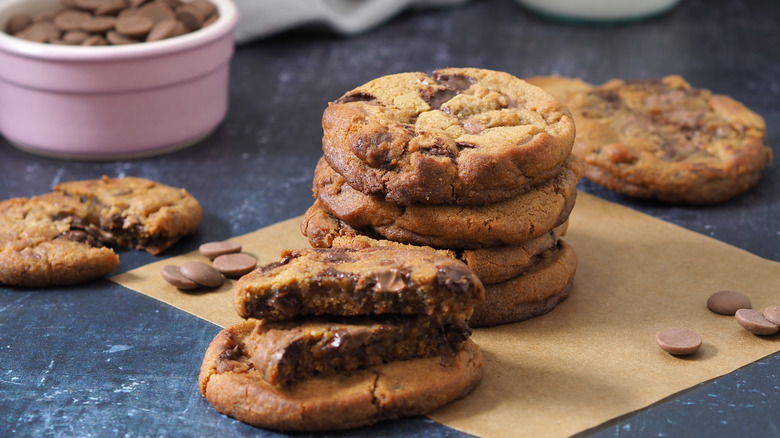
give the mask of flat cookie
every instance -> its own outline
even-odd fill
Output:
[[[54,193],[28,198],[15,198],[0,202],[0,283],[13,286],[38,287],[53,285],[72,285],[104,276],[114,270],[119,262],[118,256],[109,248],[105,247],[105,236],[98,228],[78,224],[77,218],[87,216],[86,206],[77,199]]]
[[[416,204],[404,206],[388,202],[378,196],[366,195],[348,185],[346,180],[321,159],[315,170],[313,191],[324,207],[336,217],[358,230],[370,230],[389,240],[405,243],[442,248],[472,249],[493,246],[518,245],[543,234],[565,222],[576,200],[576,187],[584,168],[583,163],[574,156],[570,156],[556,177],[514,198],[494,204],[461,206],[449,205]]]
[[[459,352],[450,358],[436,357],[393,362],[353,372],[308,379],[281,387],[268,384],[258,373],[251,358],[245,354],[244,341],[256,325],[250,320],[221,331],[208,347],[200,370],[199,385],[202,394],[219,412],[255,426],[283,431],[318,431],[355,428],[370,425],[383,420],[426,414],[452,401],[465,396],[477,386],[482,376],[482,355],[474,342],[466,341]]]
[[[234,304],[240,317],[276,320],[288,320],[299,316],[328,315],[348,316],[393,314],[406,315],[444,315],[452,319],[467,319],[473,308],[483,298],[483,287],[480,281],[463,263],[432,251],[378,247],[360,250],[307,248],[283,252],[280,261],[260,267],[239,279],[233,289]]]
[[[585,176],[597,184],[630,196],[693,204],[710,204],[725,201],[749,189],[759,181],[762,170],[768,166],[772,158],[771,150],[768,146],[764,119],[727,95],[714,94],[708,90],[693,88],[680,76],[668,76],[658,80],[612,80],[602,85],[586,89],[573,90],[583,85],[563,80],[551,86],[551,91],[566,99],[565,103],[572,112],[577,128],[573,153],[588,163]]]
[[[546,251],[556,247],[559,238],[565,234],[568,227],[568,220],[562,224],[541,235],[519,245],[508,245],[467,250],[450,250],[405,244],[384,239],[380,236],[363,234],[337,218],[324,208],[317,199],[304,215],[301,225],[302,233],[306,236],[313,247],[325,248],[329,247],[358,249],[379,246],[387,246],[403,248],[429,248],[447,256],[461,260],[473,271],[485,286],[515,278],[529,268]]]
[[[257,325],[244,342],[245,353],[252,359],[254,367],[266,382],[275,386],[282,386],[314,377],[320,377],[358,370],[393,361],[440,356],[455,355],[472,332],[465,320],[452,320],[445,323],[430,317],[373,316],[367,317],[319,318],[302,321],[269,322],[252,319]]]
[[[577,257],[572,247],[559,239],[559,249],[548,256],[546,260],[540,263],[533,269],[527,271],[515,278],[504,282],[485,286],[485,300],[476,306],[468,324],[473,327],[484,327],[517,322],[547,313],[568,297],[577,266]]]
[[[145,179],[130,177],[113,179],[105,177],[101,179],[67,182],[54,186],[54,191],[68,196],[81,198],[89,204],[90,214],[96,216],[97,226],[114,236],[118,245],[147,251],[152,254],[158,254],[168,248],[181,238],[196,231],[202,218],[202,208],[195,198],[184,189],[176,188]]]
[[[574,136],[574,126],[568,111],[546,92],[507,73],[473,68],[449,68],[434,71],[431,75],[419,72],[397,74],[381,77],[348,92],[327,107],[323,115],[323,152],[329,164],[348,181],[349,185],[363,193],[380,195],[390,202],[406,205],[417,203],[444,204],[476,204],[493,203],[512,198],[555,176],[570,153]]]
[[[103,276],[111,272],[118,264],[118,257],[110,247],[135,247],[156,254],[167,248],[182,237],[195,231],[200,223],[202,211],[196,200],[185,191],[139,178],[104,179],[63,183],[54,188],[54,192],[30,198],[16,198],[0,202],[0,283],[28,287],[77,284]]]

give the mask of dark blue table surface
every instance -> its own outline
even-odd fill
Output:
[[[471,66],[503,70],[519,76],[558,74],[600,83],[614,77],[639,78],[680,74],[695,86],[732,96],[765,117],[774,154],[780,157],[780,4],[776,0],[728,1],[683,0],[671,13],[645,21],[615,26],[580,26],[548,22],[508,0],[477,0],[456,8],[407,11],[374,30],[347,39],[308,27],[238,47],[232,62],[229,111],[225,122],[201,144],[163,156],[131,161],[88,162],[47,159],[16,150],[0,137],[0,198],[36,195],[63,181],[108,176],[139,176],[186,188],[200,200],[206,213],[200,230],[160,257],[124,250],[116,273],[196,249],[199,243],[242,234],[303,213],[312,201],[310,186],[314,165],[321,154],[320,116],[326,104],[348,90],[378,76],[403,71],[427,71],[446,66]],[[0,287],[0,436],[259,436],[275,436],[216,413],[197,391],[196,378],[203,353],[219,327],[105,280],[73,287],[38,290]],[[589,437],[700,436],[780,436],[780,355],[776,354],[582,434]],[[780,261],[780,177],[774,162],[757,187],[727,203],[706,207],[679,206],[625,198],[582,180],[579,189],[644,212],[775,261]],[[327,436],[459,436],[463,434],[423,418],[412,418]]]

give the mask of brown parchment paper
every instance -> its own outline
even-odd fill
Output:
[[[725,289],[740,290],[751,298],[755,310],[780,303],[780,265],[723,243],[610,202],[580,192],[565,240],[573,246],[580,261],[570,297],[547,315],[516,324],[475,330],[472,338],[481,346],[485,360],[483,381],[472,394],[433,413],[431,419],[470,434],[487,437],[562,437],[581,432],[614,418],[649,405],[682,390],[730,372],[780,349],[780,335],[758,338],[740,327],[732,317],[713,314],[706,307],[706,299],[714,292]],[[197,252],[147,265],[112,278],[116,282],[225,327],[239,321],[231,302],[229,281],[217,291],[194,293],[180,292],[163,281],[158,271],[164,264],[179,264],[188,259],[204,260]],[[295,218],[234,238],[263,263],[275,261],[282,249],[309,246],[299,231],[299,218]],[[674,357],[660,350],[653,339],[658,330],[673,326],[684,327],[698,332],[704,340],[700,351],[689,357]]]

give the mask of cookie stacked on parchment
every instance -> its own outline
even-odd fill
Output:
[[[576,186],[584,171],[583,163],[571,154],[575,128],[568,110],[548,93],[507,73],[473,68],[449,68],[427,73],[402,73],[381,77],[346,93],[326,108],[323,115],[323,156],[315,170],[313,189],[316,199],[300,226],[313,247],[423,246],[436,249],[465,262],[485,284],[486,300],[476,308],[469,322],[473,326],[486,326],[519,321],[548,312],[568,296],[577,263],[573,249],[561,240],[576,198]]]
[[[462,262],[428,250],[378,247],[358,250],[343,248],[284,250],[279,261],[257,269],[239,279],[233,290],[235,309],[245,321],[221,331],[210,344],[201,367],[199,383],[202,394],[220,412],[255,426],[285,431],[311,431],[354,428],[404,416],[423,415],[472,391],[482,378],[482,355],[470,338],[471,331],[467,321],[475,305],[483,299],[483,284]]]

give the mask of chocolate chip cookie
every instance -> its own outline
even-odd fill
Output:
[[[573,152],[587,163],[585,176],[596,183],[629,196],[692,204],[711,204],[725,201],[749,189],[759,181],[762,170],[771,163],[772,153],[767,144],[766,129],[763,118],[730,97],[694,88],[679,76],[668,76],[661,79],[626,80],[614,79],[600,86],[586,87],[569,79],[535,81],[557,95],[571,110],[578,129]]]
[[[529,241],[516,245],[507,245],[464,250],[454,249],[438,249],[401,243],[384,239],[382,236],[363,234],[337,218],[325,209],[317,199],[304,215],[301,225],[302,232],[309,240],[313,247],[325,248],[329,247],[358,249],[379,246],[386,246],[404,248],[428,248],[447,256],[461,260],[473,271],[485,286],[515,278],[523,272],[546,252],[556,247],[559,238],[565,234],[568,227],[568,221]]]
[[[85,223],[80,219],[88,216],[88,208],[80,200],[57,193],[51,193],[30,198],[15,198],[0,202],[0,283],[14,286],[35,287],[76,284],[106,275],[115,269],[119,262],[118,255],[104,244],[111,237],[106,235],[98,228]]]
[[[260,376],[271,385],[283,386],[314,377],[322,377],[367,368],[387,362],[439,356],[455,355],[472,332],[464,319],[443,320],[424,316],[393,316],[381,317],[330,318],[323,317],[302,321],[291,321],[275,322],[254,320],[257,324],[251,336],[244,341],[244,347]]]
[[[113,236],[118,246],[133,248],[146,251],[152,254],[159,254],[183,237],[196,231],[202,218],[202,208],[195,198],[184,189],[176,188],[141,178],[130,177],[113,179],[105,177],[101,179],[67,182],[55,186],[54,191],[75,198],[79,198],[88,205],[91,221],[94,217],[96,226]]]
[[[518,245],[543,234],[565,222],[575,202],[577,184],[583,173],[583,163],[573,155],[565,160],[563,167],[555,177],[516,197],[493,204],[464,206],[439,204],[415,204],[404,206],[389,202],[376,195],[367,195],[351,187],[343,176],[333,170],[324,160],[320,160],[315,171],[313,186],[315,195],[326,209],[338,218],[358,230],[369,230],[397,242],[437,247],[470,249],[493,246]]]
[[[195,231],[200,223],[202,212],[200,205],[186,191],[139,178],[102,179],[98,180],[78,181],[60,184],[54,188],[54,192],[30,198],[16,198],[0,202],[0,283],[28,287],[76,284],[106,275],[116,267],[119,260],[111,247],[131,247],[158,254],[182,237]]]
[[[200,370],[199,385],[201,392],[217,411],[256,426],[284,431],[318,431],[355,428],[372,424],[387,419],[426,414],[451,401],[465,396],[477,386],[482,376],[482,354],[471,340],[466,340],[454,355],[432,357],[390,362],[350,372],[299,380],[283,386],[270,385],[261,374],[247,344],[256,339],[257,321],[251,319],[219,332],[208,348]]]
[[[446,68],[428,74],[419,72],[395,74],[381,77],[348,92],[327,107],[323,115],[323,151],[328,162],[354,189],[367,194],[376,194],[393,203],[406,205],[418,203],[441,204],[477,204],[494,203],[512,198],[560,173],[562,165],[570,153],[574,136],[574,126],[568,110],[549,94],[507,73],[473,68]]]
[[[357,250],[345,248],[331,249],[308,248],[284,251],[279,261],[259,268],[239,279],[233,290],[234,304],[240,317],[274,320],[286,320],[301,316],[331,315],[344,316],[397,314],[402,315],[445,315],[467,319],[473,308],[483,297],[483,286],[479,279],[461,262],[428,250],[401,250],[397,248],[376,247]]]
[[[517,322],[547,313],[568,297],[577,268],[577,258],[573,248],[562,240],[559,240],[557,250],[545,253],[532,267],[515,278],[500,283],[485,285],[485,300],[476,306],[468,323],[473,327],[484,327]]]

